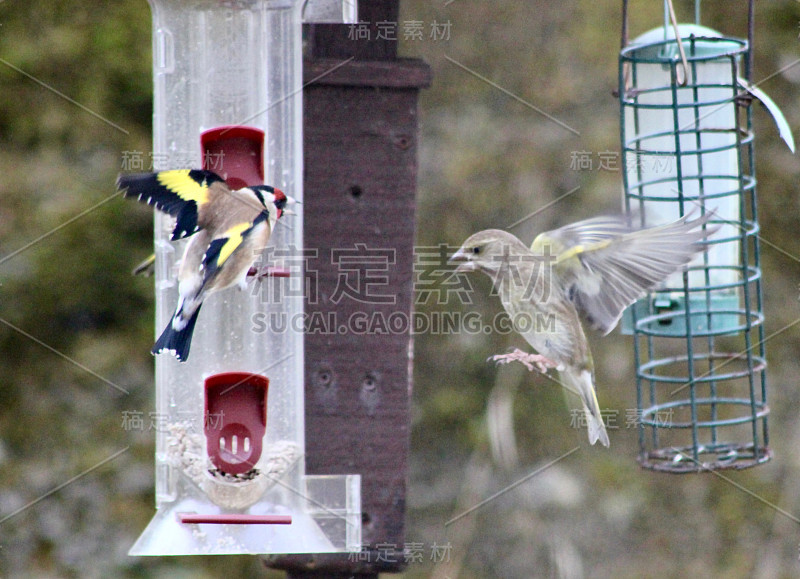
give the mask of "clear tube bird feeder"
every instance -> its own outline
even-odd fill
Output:
[[[664,284],[628,310],[623,330],[634,335],[641,466],[654,470],[679,473],[728,468],[744,468],[769,461],[767,392],[753,141],[748,55],[750,46],[746,40],[725,37],[700,25],[668,25],[645,34],[623,48],[618,62],[625,207],[647,226],[660,225],[692,212],[696,217],[714,212],[708,227],[719,229],[707,238],[707,251],[692,262],[686,272],[673,275]]]
[[[267,284],[303,285],[302,254],[303,232],[302,204],[296,205],[295,214],[279,221],[269,243],[292,257],[272,265],[288,271],[288,276],[252,281],[244,292],[233,287],[207,297],[199,317],[188,362],[181,363],[168,354],[156,356],[156,515],[129,553],[135,555],[243,554],[329,552],[361,549],[360,480],[359,475],[311,476],[304,474],[304,335],[290,325],[283,333],[258,332],[251,321],[258,315],[282,315],[292,320],[304,313],[302,292],[282,291]],[[232,188],[267,183],[302,201],[302,12],[335,14],[339,22],[353,20],[354,3],[341,0],[150,0],[153,16],[154,104],[154,169],[204,168],[220,174]],[[171,217],[157,212],[155,222],[157,331],[169,322],[178,298],[176,275],[185,242],[170,243]]]

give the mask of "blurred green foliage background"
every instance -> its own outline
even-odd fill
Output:
[[[130,559],[125,553],[153,515],[153,434],[146,414],[153,409],[152,339],[154,334],[152,280],[131,277],[129,269],[152,251],[152,214],[116,196],[113,183],[127,151],[151,151],[150,11],[145,0],[107,2],[0,1],[0,467],[0,520],[122,450],[117,457],[0,524],[0,575],[8,577],[199,577],[271,575],[256,557]],[[487,356],[524,343],[517,335],[418,335],[415,339],[415,380],[407,542],[423,545],[423,561],[410,563],[406,577],[671,577],[792,577],[800,575],[800,513],[799,329],[795,327],[768,342],[772,462],[745,472],[676,476],[641,471],[635,463],[637,436],[621,416],[609,450],[587,446],[585,431],[572,428],[563,395],[550,382],[512,366],[497,368],[485,362]],[[574,151],[619,152],[619,111],[616,97],[621,2],[493,2],[486,0],[402,0],[398,31],[401,55],[424,58],[434,69],[434,85],[421,95],[417,245],[458,244],[478,229],[507,226],[579,186],[578,191],[513,230],[527,242],[539,231],[620,207],[620,171],[570,169]],[[766,335],[799,318],[800,242],[797,235],[799,162],[786,148],[765,111],[755,113],[757,166],[765,289]],[[756,2],[755,78],[782,108],[792,127],[800,127],[800,2]],[[631,339],[616,332],[601,340],[592,338],[601,408],[624,409],[635,407]],[[704,2],[702,23],[734,37],[746,35],[746,1]],[[443,523],[580,444],[579,451],[450,526]],[[631,36],[662,24],[661,1],[631,1]],[[497,299],[489,296],[489,280],[474,277],[471,305],[447,304],[444,310],[471,308],[490,318],[501,309]],[[580,132],[575,135],[518,100],[464,71],[454,60]],[[404,39],[404,22],[422,21],[423,39]],[[123,428],[127,411],[144,411],[144,428]],[[432,544],[449,545],[446,561],[431,561]],[[676,1],[679,20],[693,18],[693,3]],[[448,24],[448,37],[430,37],[432,23]],[[432,303],[418,306],[424,313],[444,309]]]

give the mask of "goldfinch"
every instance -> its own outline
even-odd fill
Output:
[[[233,192],[219,175],[207,170],[171,170],[154,173],[120,175],[117,182],[118,189],[123,190],[126,197],[135,198],[175,217],[176,223],[170,239],[175,240],[191,236],[183,256],[178,275],[179,287],[179,299],[174,316],[154,345],[152,353],[171,352],[181,361],[187,361],[193,332],[202,302],[208,294],[236,285],[244,288],[247,274],[251,266],[266,246],[278,219],[285,213],[291,213],[285,206],[293,201],[278,189],[265,185],[246,187]]]
[[[518,330],[538,354],[525,353],[518,349],[509,354],[492,356],[499,364],[519,360],[531,370],[535,365],[542,373],[553,367],[559,371],[562,385],[580,397],[586,417],[590,443],[610,444],[595,393],[592,356],[580,320],[581,316],[595,329],[606,335],[616,326],[624,310],[651,289],[684,266],[706,245],[701,241],[714,231],[707,226],[711,213],[690,222],[687,216],[667,225],[639,229],[632,227],[626,217],[600,217],[579,222],[538,235],[529,249],[514,235],[500,230],[484,230],[469,237],[449,261],[458,264],[457,272],[481,271],[492,277],[503,306]]]

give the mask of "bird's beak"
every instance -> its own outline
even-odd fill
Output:
[[[282,211],[282,216],[288,215],[293,216],[298,215],[291,207],[297,204],[302,204],[301,202],[292,197],[287,195],[287,201],[286,205]]]
[[[475,263],[471,260],[469,255],[462,250],[464,249],[459,249],[448,261],[448,263],[457,265],[455,272],[471,272],[477,269]]]

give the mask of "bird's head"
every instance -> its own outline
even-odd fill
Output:
[[[290,207],[299,202],[287,195],[279,189],[268,185],[251,187],[262,200],[262,204],[269,209],[272,204],[276,209],[276,220],[285,215],[295,215],[295,213]]]
[[[483,271],[490,275],[498,273],[504,262],[508,262],[509,255],[520,255],[520,251],[524,254],[527,250],[524,244],[513,235],[504,231],[491,229],[479,232],[469,237],[449,260],[448,263],[457,264],[456,272]]]

